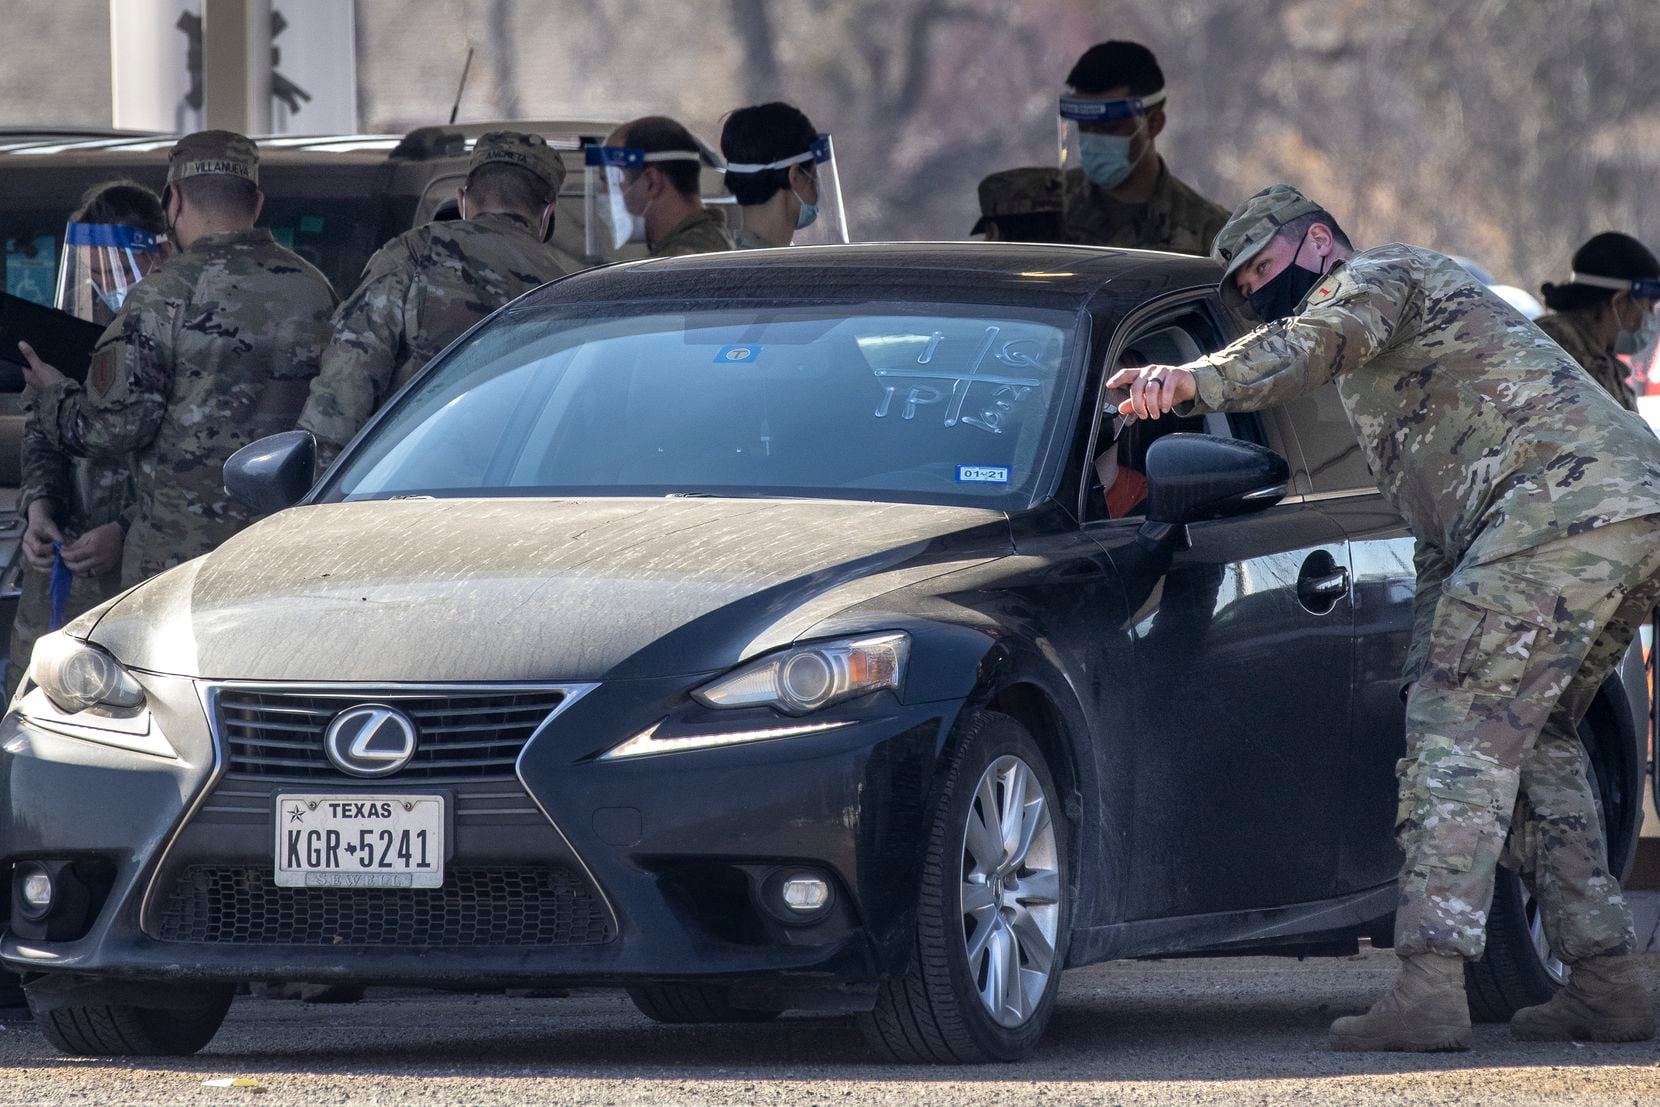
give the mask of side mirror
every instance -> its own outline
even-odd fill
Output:
[[[226,462],[223,471],[224,486],[228,495],[259,514],[270,514],[294,505],[309,491],[315,479],[316,443],[312,433],[302,430],[291,430],[262,438],[236,451]]]
[[[1190,523],[1245,514],[1267,508],[1282,499],[1289,489],[1289,468],[1285,460],[1271,450],[1247,442],[1201,434],[1177,433],[1159,438],[1148,450],[1146,464],[1148,487],[1148,521],[1143,528],[1144,538],[1161,544]]]

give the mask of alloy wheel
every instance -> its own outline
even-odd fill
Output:
[[[1523,911],[1529,927],[1529,935],[1540,964],[1556,985],[1566,984],[1568,972],[1564,961],[1552,952],[1544,927],[1541,907],[1538,901],[1527,888],[1524,881],[1522,888]]]
[[[1034,1014],[1054,972],[1061,889],[1058,854],[1050,800],[1036,774],[1021,757],[1006,755],[995,760],[982,774],[967,816],[962,857],[961,914],[968,968],[983,1006],[996,1022],[1006,1027],[1019,1027]]]

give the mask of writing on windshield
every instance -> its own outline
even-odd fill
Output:
[[[516,489],[568,494],[662,495],[684,490],[715,494],[816,495],[931,502],[1004,498],[1019,494],[1035,478],[1068,363],[1075,317],[1071,312],[966,306],[807,305],[746,313],[726,303],[717,309],[594,317],[497,319],[414,389],[348,463],[339,485],[344,495],[505,494]]]

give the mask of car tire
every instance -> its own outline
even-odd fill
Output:
[[[99,1004],[52,1006],[29,1004],[35,1022],[49,1042],[63,1054],[87,1056],[188,1056],[206,1047],[222,1025],[235,992],[232,985],[203,992],[200,999],[183,1006],[147,1007],[128,1004]]]
[[[1547,1002],[1563,983],[1565,970],[1544,944],[1542,926],[1537,918],[1538,908],[1517,872],[1500,865],[1496,874],[1493,899],[1487,923],[1485,953],[1480,960],[1466,963],[1466,983],[1472,1021],[1487,1023],[1507,1023],[1518,1010]],[[1610,819],[1593,737],[1586,724],[1581,723],[1581,738],[1592,752],[1587,761],[1589,780],[1606,841]]]
[[[755,1023],[769,1021],[778,1017],[781,1012],[777,1010],[757,1010],[735,1007],[730,1001],[730,991],[725,985],[679,982],[632,985],[626,991],[639,1012],[656,1022],[668,1024]]]
[[[1020,1060],[1032,1054],[1054,1009],[1070,925],[1067,828],[1054,782],[1041,749],[1020,722],[997,712],[974,712],[959,723],[957,743],[928,829],[912,954],[906,972],[881,983],[875,1008],[858,1019],[872,1049],[885,1060],[904,1063],[977,1063]],[[1027,845],[1015,854],[1003,848],[999,862],[983,857],[992,842],[1002,843],[995,830],[976,852],[970,837],[971,819],[984,826],[983,811],[1000,806],[1015,787],[1022,788],[1021,834]],[[975,885],[992,890],[971,893],[987,900],[971,910],[963,899]],[[1041,812],[1031,806],[1040,796]]]

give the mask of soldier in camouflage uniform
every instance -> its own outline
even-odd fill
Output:
[[[475,143],[467,180],[458,197],[463,219],[430,223],[408,231],[383,246],[367,263],[361,285],[340,305],[333,322],[333,333],[299,422],[319,439],[319,460],[326,465],[390,395],[474,323],[523,293],[564,275],[547,241],[553,229],[555,203],[566,172],[560,156],[538,135],[503,131],[484,134]]]
[[[701,153],[695,137],[680,123],[667,117],[650,115],[623,125],[608,137],[605,145],[639,149],[647,154],[684,153],[684,159],[650,161],[641,169],[628,171],[633,175],[625,184],[625,195],[629,210],[643,221],[647,246],[652,257],[679,256],[732,250],[736,246],[723,216],[703,203],[700,184]]]
[[[1132,389],[1126,408],[1142,415],[1265,408],[1333,380],[1377,481],[1417,538],[1415,627],[1404,678],[1410,688],[1397,831],[1404,852],[1394,944],[1404,969],[1393,990],[1366,1015],[1336,1020],[1335,1048],[1413,1050],[1469,1048],[1463,964],[1481,955],[1497,865],[1505,848],[1538,894],[1551,947],[1572,967],[1569,983],[1550,1003],[1518,1012],[1511,1026],[1518,1037],[1635,1040],[1653,1036],[1652,1010],[1634,965],[1632,920],[1607,856],[1575,726],[1639,625],[1660,598],[1660,442],[1555,346],[1449,258],[1400,243],[1355,253],[1330,215],[1287,185],[1251,197],[1218,237],[1215,254],[1227,267],[1221,294],[1236,309],[1246,300],[1265,324],[1230,347],[1185,366],[1122,370],[1109,384]]]
[[[1541,292],[1550,312],[1535,322],[1628,410],[1637,411],[1635,392],[1629,382],[1629,368],[1615,354],[1639,352],[1652,342],[1656,299],[1633,292],[1633,285],[1648,282],[1660,289],[1660,261],[1638,241],[1620,233],[1608,232],[1594,236],[1574,254],[1571,278],[1563,284],[1544,283]]]
[[[60,546],[63,565],[71,572],[69,592],[59,617],[67,622],[116,594],[120,589],[121,517],[132,502],[131,474],[126,459],[116,461],[76,458],[50,446],[31,404],[23,429],[18,509],[27,521],[18,585],[20,595],[10,637],[10,655],[5,692],[9,699],[27,670],[36,639],[53,628],[52,573]],[[132,181],[118,180],[93,187],[70,218],[70,226],[89,230],[126,226],[163,240],[167,230],[160,200],[152,191]],[[109,287],[86,288],[100,296],[71,295],[66,310],[91,321],[108,323],[112,314],[104,299]],[[166,257],[165,241],[148,248],[128,248],[124,277],[139,277]],[[94,254],[100,250],[66,243],[65,250]],[[90,269],[73,275],[83,280],[94,279]]]
[[[1158,250],[1205,255],[1229,214],[1176,177],[1156,150],[1156,139],[1166,123],[1164,74],[1148,48],[1132,42],[1110,41],[1096,45],[1082,55],[1066,79],[1073,97],[1087,100],[1141,102],[1145,107],[1126,117],[1078,124],[1077,142],[1081,168],[1067,167],[1064,179],[1065,224],[1070,241],[1088,245]]]
[[[1062,226],[1061,175],[1055,168],[1024,167],[996,172],[982,179],[977,188],[981,214],[969,234],[984,234],[987,241],[1042,242],[1067,242]]]
[[[208,131],[185,136],[172,148],[167,179],[167,211],[178,252],[135,287],[95,348],[85,387],[36,361],[25,374],[39,391],[35,411],[44,436],[53,447],[78,456],[111,459],[133,455],[135,502],[122,517],[126,533],[121,576],[124,587],[211,550],[254,520],[254,514],[224,493],[222,467],[233,451],[260,437],[293,427],[326,337],[335,297],[324,275],[254,226],[263,198],[257,187],[257,147],[247,138],[226,131]]]

